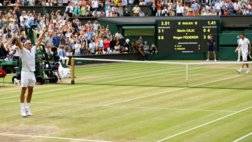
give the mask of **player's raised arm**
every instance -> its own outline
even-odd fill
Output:
[[[36,47],[40,47],[39,46],[42,42],[45,36],[46,31],[47,33],[48,27],[46,27],[43,31],[41,35],[39,37],[36,44]]]
[[[14,42],[19,49],[23,49],[24,48],[22,42],[21,44],[21,40],[19,38],[15,37],[14,37],[12,41],[13,42]]]

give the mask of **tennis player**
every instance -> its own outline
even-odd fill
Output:
[[[20,39],[19,38],[15,38],[13,39],[16,44],[17,47],[16,50],[20,56],[21,60],[22,60],[21,79],[21,86],[20,105],[20,113],[22,117],[32,116],[31,107],[31,105],[30,105],[32,97],[33,92],[33,88],[36,82],[35,73],[34,75],[35,69],[35,59],[36,47],[38,47],[41,43],[47,30],[47,27],[40,36],[35,46],[33,46],[30,40],[28,40],[23,44],[25,45],[22,44]],[[28,91],[27,95],[25,95],[27,89]]]
[[[240,73],[241,73],[244,69],[246,73],[249,73],[250,69],[249,71],[249,64],[245,62],[249,61],[248,60],[248,58],[250,54],[251,46],[250,42],[248,38],[246,38],[244,34],[240,34],[240,38],[238,40],[238,46],[236,50],[237,51],[241,50],[239,51],[241,51],[242,61],[245,63],[241,65],[243,66],[237,71]],[[246,66],[246,70],[245,68]]]

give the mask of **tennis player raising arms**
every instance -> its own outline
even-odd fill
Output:
[[[238,72],[242,72],[245,68],[246,65],[246,69],[245,72],[248,73],[249,73],[249,64],[245,62],[249,61],[248,60],[248,58],[250,54],[251,49],[251,45],[249,39],[245,37],[245,35],[244,34],[240,34],[240,38],[238,40],[238,46],[236,50],[237,51],[239,51],[240,49],[242,57],[242,61],[245,63],[241,65],[243,66],[238,70]]]
[[[16,43],[17,48],[16,50],[20,57],[22,61],[21,78],[21,86],[20,105],[20,113],[22,117],[32,116],[30,115],[32,115],[30,103],[31,103],[32,96],[33,92],[33,88],[36,82],[35,76],[34,71],[35,73],[35,59],[36,47],[38,47],[41,43],[45,35],[45,33],[47,30],[47,28],[46,27],[43,31],[43,32],[38,39],[36,44],[34,47],[29,39],[23,44],[22,44],[20,39],[16,37],[12,40]],[[27,95],[25,95],[27,90],[28,90]]]

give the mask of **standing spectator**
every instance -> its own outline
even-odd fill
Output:
[[[195,14],[195,15],[199,15],[200,9],[201,8],[199,4],[198,4],[196,0],[193,0],[192,3],[191,7],[193,11]]]
[[[73,10],[73,6],[71,2],[69,2],[68,6],[66,8],[65,13],[70,17],[72,17]]]
[[[122,0],[121,5],[121,6],[126,7],[128,5],[128,1],[130,0]]]
[[[99,1],[97,0],[93,0],[91,1],[92,3],[91,7],[92,9],[90,10],[94,11],[97,11],[99,7]]]
[[[162,6],[161,1],[158,0],[156,3],[155,7],[156,9],[156,16],[161,16],[162,10]]]
[[[216,43],[212,35],[209,35],[207,44],[208,46],[207,61],[211,60],[210,59],[210,55],[212,54],[214,58],[214,61],[218,61],[216,59]]]
[[[80,6],[77,4],[75,4],[74,8],[73,6],[73,11],[72,12],[74,16],[79,16],[81,12]]]
[[[53,36],[52,39],[53,46],[57,48],[59,47],[61,40],[61,36],[59,32]]]
[[[129,5],[133,5],[135,0],[129,0]]]
[[[235,11],[233,3],[231,0],[227,0],[226,6],[227,4],[226,9],[227,11],[229,16],[234,16],[235,15]]]
[[[181,4],[183,3],[177,2],[176,11],[176,16],[183,16],[184,14],[184,6]]]
[[[221,12],[222,2],[219,0],[220,1],[216,1],[214,5],[214,9],[218,16],[222,15],[221,14]]]
[[[69,0],[62,0],[63,2],[63,6],[67,6],[69,2]]]

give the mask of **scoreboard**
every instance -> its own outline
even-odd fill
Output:
[[[190,19],[186,18],[188,19],[178,19],[158,20],[156,24],[156,28],[157,44],[160,50],[161,49],[165,49],[165,51],[172,52],[189,53],[202,52],[206,52],[208,48],[207,44],[209,36],[213,36],[214,40],[218,43],[218,30],[219,20],[215,19]]]

